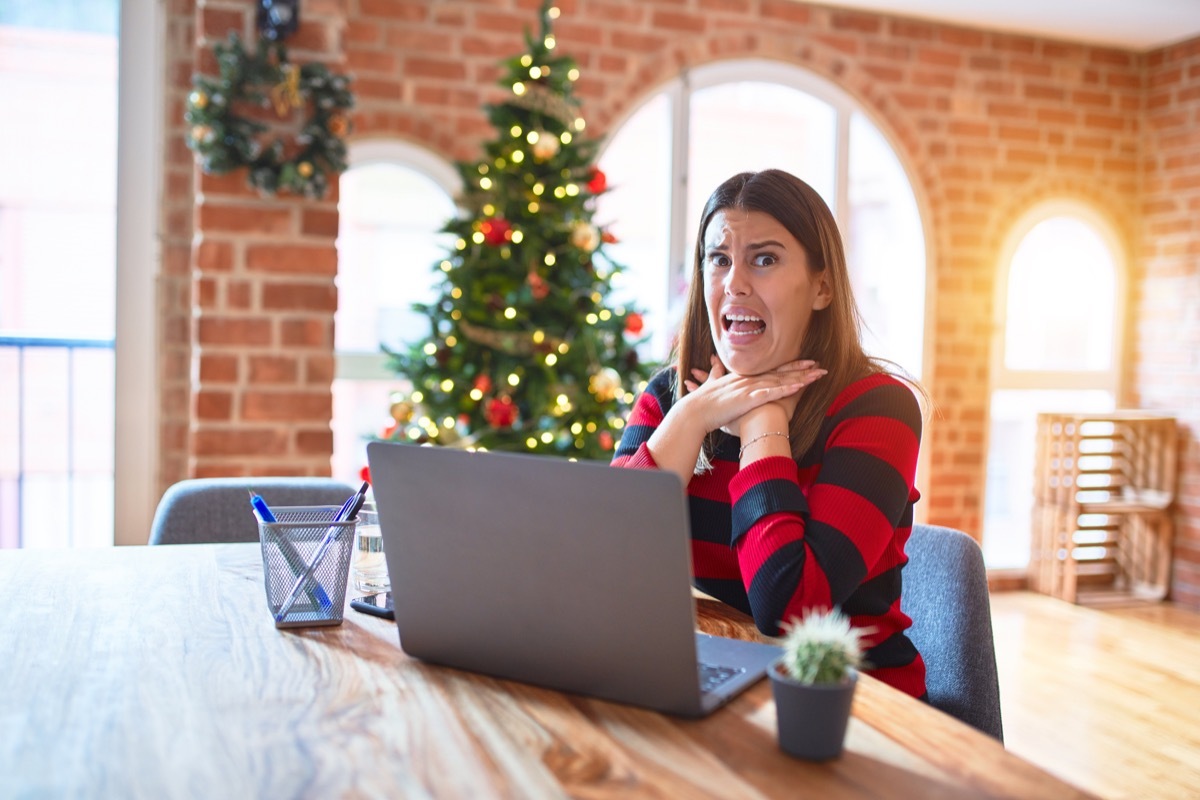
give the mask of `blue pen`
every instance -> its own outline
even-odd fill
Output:
[[[282,534],[277,537],[278,545],[294,574],[300,574],[304,567],[304,562],[303,558],[286,536]],[[249,489],[250,502],[261,522],[272,523],[278,521],[263,498]],[[310,596],[324,609],[330,609],[333,603],[318,583],[310,592]]]
[[[276,622],[281,622],[293,605],[305,583],[310,580],[314,572],[321,562],[329,548],[342,532],[342,527],[331,526],[320,543],[311,561],[292,587],[288,597],[275,617]],[[365,496],[369,488],[369,482],[364,482],[359,490],[346,501],[334,518],[333,522],[342,522],[355,518],[365,501]]]

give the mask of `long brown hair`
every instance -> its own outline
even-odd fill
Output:
[[[692,367],[707,371],[716,352],[708,317],[703,275],[705,232],[714,214],[725,209],[766,213],[783,225],[804,248],[812,277],[823,276],[833,297],[828,307],[814,311],[799,351],[799,357],[816,360],[829,374],[804,389],[790,423],[790,440],[793,457],[799,459],[815,441],[825,414],[835,397],[850,383],[872,373],[885,371],[884,367],[865,353],[861,344],[861,318],[854,299],[841,237],[831,211],[817,192],[805,182],[782,170],[739,173],[720,184],[707,201],[697,232],[692,275],[674,358],[677,370],[675,391],[678,398],[687,392],[682,379],[689,376]],[[699,459],[698,468],[708,468],[716,440],[715,432],[710,433]]]

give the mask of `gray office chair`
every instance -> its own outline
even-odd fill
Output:
[[[939,526],[915,525],[906,549],[909,561],[903,572],[901,609],[914,623],[907,633],[926,663],[928,700],[935,707],[1002,741],[1003,735],[999,689],[986,571],[981,551],[975,541],[960,531]]]
[[[258,526],[249,501],[248,489],[253,489],[272,507],[307,505],[340,505],[355,492],[356,488],[330,478],[308,477],[238,477],[183,480],[169,487],[159,502],[152,524],[149,544],[259,542]]]

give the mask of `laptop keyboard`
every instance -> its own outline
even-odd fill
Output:
[[[701,691],[705,693],[713,691],[730,679],[744,672],[744,668],[734,668],[715,665],[699,662],[699,674]]]

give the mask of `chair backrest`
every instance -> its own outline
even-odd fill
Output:
[[[258,524],[250,505],[248,489],[253,489],[272,507],[307,505],[340,505],[355,492],[355,488],[331,478],[307,477],[238,477],[193,479],[184,480],[169,487],[159,502],[152,524],[149,544],[259,542]]]
[[[992,628],[986,570],[979,545],[963,532],[944,527],[915,525],[906,548],[909,561],[903,572],[901,610],[914,621],[907,633],[926,663],[928,699],[933,706],[1002,741],[1003,737],[998,677]]]

